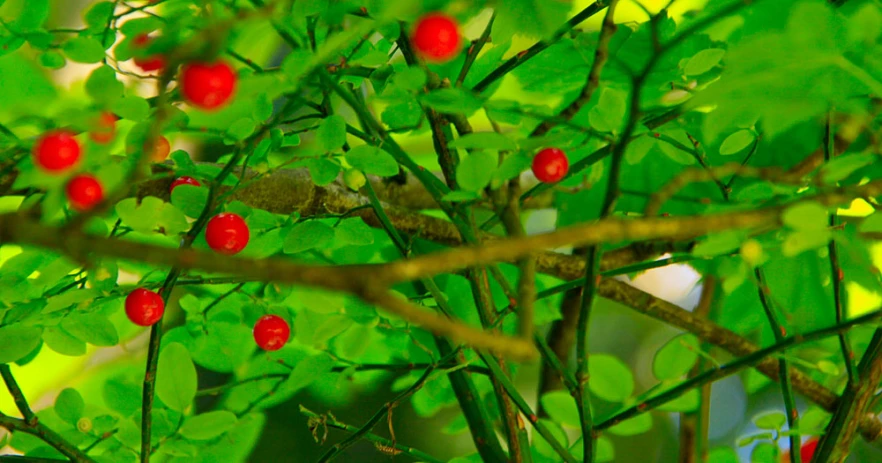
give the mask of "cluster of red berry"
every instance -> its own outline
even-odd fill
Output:
[[[216,110],[226,105],[236,91],[238,77],[234,69],[225,61],[185,63],[181,68],[179,79],[179,90],[185,101],[192,106],[208,111]],[[439,13],[431,13],[418,20],[413,30],[412,39],[416,51],[426,60],[436,62],[449,61],[459,54],[461,43],[457,22],[452,18]],[[33,151],[35,164],[47,173],[60,174],[73,168],[81,159],[82,149],[73,132],[65,128],[46,132],[38,139]],[[237,254],[247,246],[250,236],[249,229],[243,218],[235,213],[220,213],[211,218],[206,225],[205,236],[208,246],[216,252],[227,255]],[[158,322],[164,314],[164,300],[159,293],[139,287],[128,295],[125,302],[126,315],[134,323],[141,326],[150,326]],[[102,201],[104,196],[102,184],[95,176],[87,173],[79,173],[72,177],[66,185],[67,197],[73,209],[81,212],[89,210]],[[254,326],[253,334],[256,343],[265,350],[278,350],[286,344],[290,336],[290,327],[284,319],[275,315],[267,315],[260,318]],[[558,148],[547,148],[536,154],[531,168],[538,180],[548,183],[560,181],[567,174],[568,162],[566,155]],[[94,123],[89,135],[91,140],[100,144],[110,143],[115,137],[117,116],[109,112],[103,112]],[[139,54],[132,61],[144,72],[163,72],[167,65],[165,57],[160,54],[145,56]],[[170,152],[170,145],[166,137],[161,136],[144,146],[153,162],[163,162]],[[132,40],[133,49],[146,49],[154,38],[141,33]],[[171,184],[171,191],[183,184],[201,186],[199,181],[191,177],[180,177]]]
[[[426,60],[438,62],[449,61],[459,53],[460,47],[460,38],[456,21],[452,18],[446,15],[438,13],[431,13],[421,18],[415,25],[412,36],[412,41],[417,52]],[[564,152],[556,148],[548,148],[539,152],[534,158],[532,164],[532,171],[537,179],[544,183],[554,183],[563,179],[567,174],[569,165],[568,160]]]

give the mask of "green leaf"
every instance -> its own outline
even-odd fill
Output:
[[[735,154],[746,148],[753,143],[756,137],[754,133],[750,130],[742,129],[728,136],[723,142],[720,147],[720,154],[725,156]]]
[[[91,344],[98,346],[107,347],[114,346],[119,343],[119,338],[116,328],[105,316],[98,313],[92,313],[84,314],[76,313],[69,315],[62,320],[61,327],[76,338]]]
[[[560,457],[554,449],[542,435],[537,432],[533,435],[532,450],[542,456],[557,461]],[[569,439],[566,433],[559,424],[542,417],[539,421],[549,430],[551,437],[565,448],[568,446]]]
[[[589,124],[596,130],[603,132],[616,132],[623,126],[626,110],[626,106],[625,93],[619,90],[607,87],[602,90],[598,104],[591,108],[589,112]]]
[[[824,183],[830,185],[845,179],[858,170],[868,165],[872,164],[875,160],[876,156],[868,153],[861,153],[837,157],[823,166],[821,170],[820,177]]]
[[[344,118],[339,115],[332,115],[322,121],[316,132],[316,139],[325,151],[334,151],[342,147],[346,141],[346,123]]]
[[[374,235],[372,229],[359,217],[343,219],[334,229],[337,243],[343,245],[351,245],[362,246],[374,243]]]
[[[493,132],[478,132],[465,135],[455,140],[449,144],[449,148],[468,149],[485,149],[501,151],[516,150],[518,145],[512,140],[504,135]]]
[[[752,450],[750,459],[751,463],[776,463],[780,460],[779,453],[780,453],[778,445],[767,442],[763,442],[756,445]]]
[[[123,95],[124,87],[123,83],[116,79],[116,72],[109,66],[105,65],[97,68],[90,74],[85,84],[85,88],[88,95],[94,100],[101,105],[108,105],[119,99]]]
[[[468,191],[479,191],[489,184],[496,169],[498,157],[495,155],[485,151],[471,152],[466,158],[461,161],[457,167],[456,174],[457,181],[462,189]]]
[[[739,248],[746,237],[742,231],[735,230],[711,234],[697,244],[692,251],[693,255],[707,258],[727,254]]]
[[[882,232],[882,213],[878,212],[874,212],[873,214],[864,219],[858,227],[858,231],[862,233],[875,233]]]
[[[532,159],[523,153],[518,152],[510,154],[506,157],[493,174],[492,187],[498,187],[504,182],[517,177],[531,166]]]
[[[208,200],[209,190],[205,187],[186,184],[174,188],[171,193],[171,203],[174,206],[188,217],[196,218],[200,216]]]
[[[285,384],[285,389],[296,391],[306,387],[331,372],[336,362],[328,355],[324,353],[320,353],[306,358],[297,363],[292,370]]]
[[[93,38],[85,36],[73,38],[65,43],[62,48],[64,52],[70,60],[79,63],[84,63],[88,64],[100,62],[105,56],[105,51],[100,42]]]
[[[795,230],[818,230],[827,229],[829,225],[827,213],[827,208],[815,201],[808,201],[806,202],[801,202],[789,207],[783,212],[782,219],[785,225]]]
[[[42,26],[49,16],[50,10],[50,4],[49,0],[28,0],[21,2],[23,6],[19,16],[13,24],[12,29],[21,32],[25,32],[38,29]]]
[[[395,159],[388,153],[376,147],[369,145],[360,145],[348,151],[345,156],[346,161],[353,167],[360,170],[365,173],[387,177],[397,175],[399,171],[399,166]]]
[[[684,72],[687,76],[691,76],[703,74],[709,71],[719,64],[725,54],[725,49],[713,48],[700,51],[689,59],[684,69]]]
[[[308,160],[307,165],[311,178],[316,185],[321,186],[329,184],[336,179],[341,169],[340,165],[329,159],[323,158],[313,159]]]
[[[240,118],[230,126],[227,131],[230,137],[237,141],[241,141],[246,139],[253,133],[256,128],[256,122],[250,118]]]
[[[831,231],[827,229],[810,229],[806,230],[799,230],[788,233],[782,245],[782,252],[784,256],[791,257],[799,254],[805,251],[818,248],[827,245],[833,236]]]
[[[186,347],[179,343],[173,342],[164,347],[159,357],[156,384],[156,395],[172,410],[183,412],[190,406],[197,392],[197,373],[189,352]]]
[[[87,10],[84,16],[84,22],[89,28],[98,29],[103,29],[108,26],[115,7],[115,2],[104,1],[95,4]]]
[[[728,447],[716,447],[711,450],[708,455],[707,461],[715,463],[739,463],[739,459],[737,454],[732,448]]]
[[[145,120],[150,114],[150,106],[146,99],[138,96],[127,96],[117,100],[116,100],[112,107],[113,111],[122,118],[133,121],[138,122]]]
[[[563,19],[569,15],[572,2],[568,0],[558,1],[536,0],[507,0],[495,4],[496,17],[492,31],[492,43],[503,43],[516,34],[545,39],[550,38],[559,27],[563,26]]]
[[[756,426],[761,429],[776,430],[781,430],[786,423],[786,417],[783,413],[775,411],[759,415],[754,417],[753,421]]]
[[[127,36],[135,36],[142,33],[148,33],[160,29],[163,25],[163,21],[156,17],[149,16],[140,18],[130,19],[123,23],[120,27],[120,31]]]
[[[698,359],[699,342],[695,336],[690,334],[683,334],[673,338],[668,342],[657,352],[653,361],[653,372],[657,379],[661,381],[677,379],[688,373],[692,368]]]
[[[59,52],[50,50],[45,52],[40,55],[39,59],[41,64],[46,67],[50,69],[59,69],[65,66],[66,61],[63,55]]]
[[[542,395],[540,402],[551,418],[556,422],[569,427],[578,429],[581,426],[580,421],[579,412],[574,399],[569,393],[561,390],[562,391],[553,391]]]
[[[62,329],[61,328],[45,328],[42,338],[45,344],[54,351],[60,354],[70,356],[80,356],[85,354],[87,350],[85,342],[78,339]]]
[[[634,387],[634,377],[628,366],[616,357],[605,354],[597,354],[591,356],[589,364],[589,374],[591,379],[589,386],[592,393],[602,399],[611,402],[622,402],[633,394]]]
[[[480,193],[472,191],[462,191],[458,190],[456,191],[452,191],[446,194],[442,198],[442,200],[450,202],[464,202],[477,200],[481,198]]]
[[[831,414],[817,407],[813,406],[803,413],[801,414],[799,422],[799,429],[802,434],[817,435],[822,434],[831,417]]]
[[[396,129],[410,128],[418,125],[423,117],[423,110],[415,96],[407,95],[397,98],[395,103],[391,104],[384,109],[381,115],[381,120],[391,128]]]
[[[647,432],[652,429],[652,414],[644,413],[629,419],[609,428],[608,432],[614,435],[621,436],[633,436]]]
[[[142,233],[152,234],[156,229],[161,228],[168,234],[172,235],[189,228],[185,214],[172,205],[152,196],[147,196],[141,200],[141,205],[137,204],[138,200],[134,198],[129,198],[118,203],[115,209],[123,223]],[[178,187],[176,191],[184,187]],[[199,217],[197,213],[194,217]]]
[[[418,67],[407,67],[396,72],[392,78],[392,84],[395,88],[409,92],[417,92],[425,86],[427,81],[426,71]]]
[[[740,438],[736,441],[736,445],[740,447],[744,447],[752,444],[757,441],[768,441],[774,439],[774,434],[770,432],[764,432],[745,436]]]
[[[335,235],[334,229],[323,223],[315,220],[311,220],[295,224],[285,238],[283,250],[286,254],[292,254],[305,251],[328,244],[334,239]]]
[[[85,407],[85,403],[80,393],[74,389],[70,388],[64,388],[59,394],[55,401],[54,407],[57,414],[65,421],[75,426],[77,422],[82,416]]]
[[[449,114],[462,114],[469,116],[479,109],[480,109],[483,103],[479,98],[468,92],[459,88],[445,88],[432,91],[422,96],[421,100],[423,104],[439,112]]]
[[[188,418],[180,428],[179,433],[188,439],[195,440],[208,440],[219,436],[227,432],[235,426],[238,420],[234,413],[224,410],[218,410],[204,413]]]

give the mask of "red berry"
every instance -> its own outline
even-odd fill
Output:
[[[50,131],[42,135],[37,141],[33,149],[33,153],[35,164],[44,170],[54,174],[68,169],[75,165],[79,160],[81,155],[81,148],[78,141],[74,138],[75,133],[63,129]]]
[[[813,457],[817,447],[818,443],[818,439],[812,439],[803,444],[800,451],[801,458],[803,462],[810,462]]]
[[[161,296],[155,292],[141,288],[133,290],[126,298],[125,305],[125,310],[128,317],[133,323],[142,326],[150,326],[156,323],[162,318],[164,311],[164,302]]]
[[[162,70],[166,66],[165,58],[160,54],[143,57],[134,57],[133,62],[145,72],[150,72]],[[132,47],[136,49],[144,48],[148,47],[152,39],[149,35],[141,33],[135,37],[132,42]]]
[[[89,134],[90,139],[96,143],[102,144],[106,144],[112,141],[115,136],[115,127],[117,118],[113,113],[107,112],[102,112],[95,120],[93,124],[93,129]]]
[[[545,183],[552,183],[560,181],[568,172],[569,164],[566,154],[562,150],[555,148],[547,148],[540,151],[534,158],[532,164],[532,171],[538,180]]]
[[[817,438],[812,438],[803,444],[800,449],[800,454],[801,458],[804,463],[809,463],[812,459],[816,450],[818,443],[819,442]],[[790,461],[790,451],[784,451],[781,457],[781,462],[786,463]]]
[[[82,212],[90,209],[102,201],[104,195],[102,186],[98,179],[91,175],[87,174],[81,174],[73,177],[67,184],[66,191],[68,199],[75,210]]]
[[[274,315],[266,315],[258,319],[253,329],[253,334],[255,341],[260,348],[269,351],[273,351],[281,349],[288,341],[290,336],[290,328],[287,322],[281,317]]]
[[[424,16],[417,21],[412,34],[412,41],[418,53],[426,59],[431,61],[440,62],[448,61],[458,54],[460,47],[460,37],[456,21],[450,17],[440,13],[431,13]]]
[[[163,136],[159,136],[151,150],[150,143],[145,143],[144,150],[149,152],[148,156],[153,162],[160,163],[166,160],[170,152],[170,144],[167,138]]]
[[[196,186],[201,186],[200,182],[193,178],[188,176],[182,176],[173,181],[169,190],[172,191],[178,186],[186,184]]]
[[[181,72],[180,86],[183,97],[190,105],[206,110],[216,110],[227,104],[236,90],[238,77],[234,69],[224,61],[209,63],[190,63],[183,66]]]
[[[250,237],[250,233],[247,225],[242,217],[234,213],[220,213],[211,218],[208,222],[206,228],[206,240],[210,248],[219,253],[229,255],[237,254],[247,246]]]

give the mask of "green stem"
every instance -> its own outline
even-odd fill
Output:
[[[799,435],[799,416],[795,403],[793,390],[789,372],[789,368],[787,360],[783,356],[778,360],[779,370],[779,375],[789,432],[789,441],[791,449],[800,449],[801,441]],[[758,266],[755,270],[755,276],[757,280],[759,298],[774,336],[776,343],[781,342],[785,337],[786,331],[770,301],[770,292],[761,270]],[[790,453],[790,463],[801,463],[801,453],[795,450]],[[837,320],[838,324],[842,320]]]
[[[418,461],[430,463],[445,463],[444,460],[438,459],[419,450],[399,444],[390,440],[383,438],[369,432],[362,434],[361,438],[387,448],[390,447],[407,455]],[[301,405],[300,408],[301,413],[310,418],[321,420],[320,422],[330,427],[352,433],[358,432],[361,428],[342,423],[331,417],[319,415],[307,409]]]
[[[654,409],[678,398],[689,391],[701,386],[735,374],[760,362],[773,355],[779,354],[794,347],[824,339],[833,336],[857,326],[882,319],[882,307],[874,311],[838,324],[806,333],[787,337],[771,346],[759,350],[728,363],[704,372],[677,385],[666,391],[640,403],[632,405],[600,422],[595,426],[596,430],[607,429],[623,421]],[[882,335],[879,342],[882,344]]]

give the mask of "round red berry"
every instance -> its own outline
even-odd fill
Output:
[[[206,228],[206,240],[210,248],[219,253],[229,255],[237,254],[246,247],[250,238],[249,228],[242,217],[234,213],[220,213],[211,218],[208,222]]]
[[[79,143],[74,137],[74,133],[67,130],[53,130],[42,135],[37,141],[33,149],[33,154],[36,165],[46,171],[52,173],[57,173],[68,169],[74,166],[79,160],[81,156],[81,148]]]
[[[261,348],[268,351],[273,351],[281,349],[288,341],[290,337],[290,328],[287,322],[281,317],[274,315],[266,315],[258,319],[253,329],[253,334],[256,344]]]
[[[223,60],[211,63],[189,63],[183,66],[181,71],[180,86],[181,92],[185,100],[191,105],[204,110],[217,110],[228,103],[236,90],[238,77],[234,69]]]
[[[165,66],[165,59],[162,55],[156,54],[151,56],[139,57],[134,57],[133,61],[142,71],[146,72],[161,71]],[[148,47],[152,39],[151,37],[146,34],[139,34],[132,40],[132,47],[135,49],[142,49]]]
[[[532,164],[532,171],[538,180],[545,183],[552,183],[560,181],[568,172],[569,164],[566,154],[562,150],[555,148],[547,148],[540,151],[534,158]]]
[[[69,201],[74,209],[81,212],[90,209],[103,200],[103,189],[101,184],[96,177],[88,174],[80,174],[70,179],[66,186],[66,193]]]
[[[171,192],[178,186],[188,184],[186,185],[201,186],[200,182],[193,178],[188,176],[183,176],[174,180],[171,185],[170,190]]]
[[[430,61],[441,62],[447,61],[455,57],[459,53],[461,39],[456,21],[450,17],[439,13],[430,13],[419,19],[415,25],[412,36],[412,41],[418,53],[424,58]]]
[[[112,141],[115,136],[115,129],[117,118],[113,113],[104,111],[95,120],[93,124],[93,128],[89,133],[90,139],[96,143],[102,144],[106,144]]]
[[[128,318],[134,323],[141,326],[150,326],[156,323],[162,318],[164,311],[164,302],[161,296],[155,292],[142,288],[138,288],[133,291],[126,297],[125,304],[125,310]]]
[[[151,147],[149,142],[144,144],[144,150],[149,152],[148,156],[153,162],[160,163],[166,160],[170,152],[170,144],[167,138],[163,136],[159,136],[156,140],[152,147]]]
[[[817,438],[813,438],[803,443],[800,449],[800,455],[803,462],[807,463],[811,461],[814,456],[817,446],[819,442]],[[781,456],[781,462],[786,463],[790,461],[790,451],[784,451]]]

